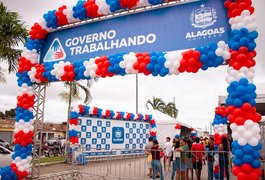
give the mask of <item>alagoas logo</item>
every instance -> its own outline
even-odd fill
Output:
[[[66,58],[66,54],[60,41],[58,38],[55,38],[48,50],[44,58],[44,62],[56,61],[63,60]]]
[[[189,40],[194,40],[203,38],[205,39],[206,37],[209,38],[220,36],[222,36],[223,33],[225,33],[225,29],[224,27],[214,28],[208,28],[214,25],[217,21],[217,13],[216,9],[210,7],[206,7],[203,3],[199,8],[193,11],[192,12],[190,17],[191,25],[195,28],[200,29],[204,29],[202,30],[195,31],[193,32],[189,32],[187,33],[185,38]]]
[[[214,8],[206,7],[202,3],[201,8],[197,9],[191,13],[191,24],[196,28],[205,28],[214,25],[214,24],[217,20],[217,14],[215,9]]]

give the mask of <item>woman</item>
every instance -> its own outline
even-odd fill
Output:
[[[204,146],[200,143],[200,138],[196,137],[195,142],[196,143],[193,143],[191,150],[192,151],[192,155],[193,169],[195,169],[196,174],[197,178],[197,180],[201,180],[202,163],[202,158],[205,151],[205,150]]]
[[[226,137],[222,137],[222,142],[218,147],[218,151],[222,151],[223,152],[219,152],[219,158],[220,174],[220,180],[223,180],[224,178],[224,169],[226,174],[227,180],[229,180],[230,179],[229,174],[229,160],[228,156],[229,152],[229,148],[228,141]]]
[[[177,171],[176,180],[179,180],[180,178],[180,177],[184,180],[186,180],[186,168],[185,161],[187,157],[187,154],[186,153],[189,149],[187,145],[185,140],[181,139],[180,142],[180,147],[174,150],[175,151],[180,153],[180,156],[176,158],[175,166]]]
[[[152,159],[151,166],[152,164],[152,179],[155,180],[156,178],[156,171],[158,171],[160,176],[160,180],[164,180],[163,172],[162,167],[162,165],[160,159],[160,152],[164,150],[161,148],[159,148],[159,145],[157,140],[154,140],[153,143],[153,145],[151,149]]]
[[[180,147],[180,143],[178,139],[174,139],[176,140],[174,141],[172,151],[173,149],[173,156],[172,161],[173,159],[172,169],[171,180],[173,180],[175,176],[176,170],[177,161],[176,158],[180,156],[180,153],[179,152],[175,152],[175,148],[176,149]]]

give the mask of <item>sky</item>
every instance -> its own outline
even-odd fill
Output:
[[[139,75],[139,113],[145,113],[145,102],[154,96],[162,98],[165,102],[169,102],[175,99],[176,105],[179,110],[178,120],[182,121],[196,128],[200,128],[209,130],[210,124],[213,120],[214,116],[214,110],[218,103],[218,96],[223,95],[227,95],[226,89],[228,85],[225,79],[227,75],[227,66],[221,66],[214,69],[209,69],[205,71],[200,70],[198,73],[194,74],[183,73],[177,76],[156,77]],[[124,77],[117,76],[110,78],[100,79],[92,86],[91,91],[93,98],[90,105],[99,107],[104,109],[108,109],[116,111],[122,111],[136,113],[136,94],[135,75],[128,75]],[[50,10],[56,9],[62,5],[74,5],[77,0],[1,0],[9,10],[18,12],[29,29],[44,13]],[[265,86],[265,26],[263,18],[265,14],[264,10],[265,4],[265,0],[255,0],[253,2],[256,10],[255,14],[257,19],[259,36],[257,42],[257,55],[256,60],[257,62],[254,82],[257,86],[257,92],[265,94],[263,86]],[[59,81],[58,83],[53,83],[47,89],[44,120],[46,121],[59,123],[67,120],[67,103],[61,100],[58,94],[66,89]],[[18,91],[15,74],[6,74],[7,82],[4,84],[0,84],[0,111],[4,111],[16,107],[16,97]],[[82,101],[74,102],[73,105],[82,104]],[[7,67],[2,62],[1,67]]]

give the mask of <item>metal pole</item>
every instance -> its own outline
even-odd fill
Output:
[[[138,113],[138,72],[136,75],[136,113]]]
[[[67,122],[66,132],[66,136],[65,139],[66,137],[65,152],[65,161],[68,162],[69,158],[68,160],[69,154],[68,156],[68,151],[70,147],[70,144],[68,136],[69,124],[70,115],[71,111],[71,106],[72,96],[73,86],[73,82],[70,82],[70,86],[69,97],[68,107]]]

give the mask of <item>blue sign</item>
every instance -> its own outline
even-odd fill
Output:
[[[112,130],[112,143],[115,144],[123,144],[124,142],[124,128],[122,127],[113,127]]]
[[[110,55],[123,52],[150,52],[155,51],[162,52],[185,49],[198,47],[203,45],[207,45],[211,42],[217,42],[221,40],[228,42],[230,27],[228,23],[227,13],[222,0],[200,0],[202,1],[193,2],[155,10],[148,11],[136,14],[128,15],[97,22],[86,24],[55,32],[49,33],[41,50],[40,63],[60,60],[73,62],[87,59],[103,55]]]

